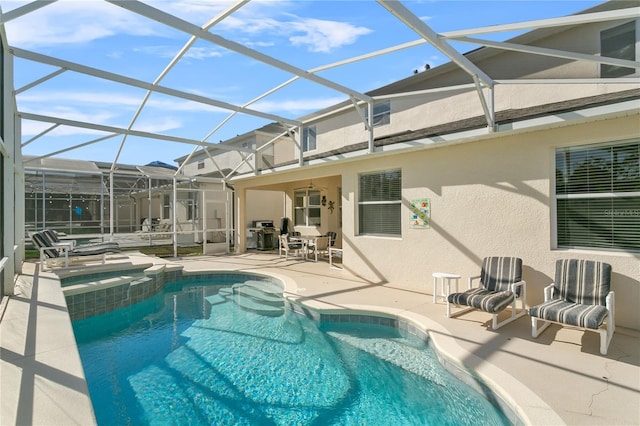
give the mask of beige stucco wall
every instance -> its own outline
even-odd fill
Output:
[[[553,280],[555,259],[567,257],[603,260],[613,266],[613,286],[617,301],[617,325],[640,330],[640,253],[630,253],[578,250],[559,250],[553,248],[553,222],[551,178],[554,174],[553,152],[555,147],[640,137],[640,120],[635,117],[503,137],[391,156],[379,156],[342,166],[344,215],[342,244],[345,251],[344,262],[347,268],[375,282],[391,282],[431,291],[432,272],[441,271],[462,274],[464,283],[468,277],[477,273],[484,256],[503,255],[520,256],[524,262],[524,278],[528,284],[528,305],[542,302],[542,288]],[[358,172],[402,168],[403,198],[401,238],[385,238],[357,236],[357,180]],[[409,229],[409,203],[413,198],[429,198],[432,204],[431,229]]]

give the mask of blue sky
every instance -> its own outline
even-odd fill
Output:
[[[420,38],[374,1],[302,1],[252,1],[214,27],[211,32],[306,70]],[[190,36],[105,2],[95,0],[73,1],[61,0],[6,24],[7,40],[13,46],[150,82],[156,80]],[[178,64],[161,81],[161,85],[235,104],[242,105],[289,79],[291,75],[208,42],[198,41]],[[144,96],[146,91],[69,72],[60,75],[18,95],[17,99],[19,111],[127,128]],[[596,1],[423,1],[403,1],[406,7],[438,33],[464,29],[569,15],[600,3]],[[411,75],[414,70],[447,62],[446,57],[429,45],[414,48],[325,71],[317,74],[348,87],[365,92]],[[154,93],[133,128],[141,130],[201,140],[229,115],[228,111]],[[343,94],[302,80],[298,81],[252,105],[253,109],[285,117],[296,118],[345,100]],[[117,161],[132,164],[144,164],[156,160],[168,162],[191,151],[192,145],[129,137]],[[23,148],[24,155],[41,155],[95,139],[105,133],[61,126]],[[229,6],[229,2],[188,0],[184,1],[150,1],[149,5],[201,26]],[[61,154],[65,158],[113,161],[122,140],[120,136],[90,146]],[[230,138],[266,124],[271,121],[238,114],[207,141],[214,142]],[[15,87],[19,88],[54,71],[56,68],[17,58],[15,64]],[[51,126],[45,123],[23,121],[23,142]],[[25,3],[0,1],[3,14]],[[505,40],[515,34],[498,34],[484,37]],[[473,45],[456,46],[461,53],[474,49]]]

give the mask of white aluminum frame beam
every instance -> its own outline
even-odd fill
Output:
[[[245,46],[204,30],[195,25],[136,0],[105,0],[108,2],[178,30],[198,37],[202,39],[248,57],[302,78],[332,89],[342,93],[348,96],[353,96],[365,101],[372,101],[371,97],[352,89],[327,79],[317,76],[283,61],[277,59]]]
[[[448,32],[438,35],[442,39],[453,39],[473,35],[501,32],[517,31],[562,26],[576,25],[614,20],[629,19],[634,19],[640,16],[640,7],[634,7],[607,11],[589,13],[537,20],[508,24],[496,25]]]
[[[493,80],[485,73],[468,59],[445,41],[440,38],[438,34],[434,31],[414,14],[397,0],[377,0],[378,3],[399,19],[399,20],[426,40],[434,47],[439,50],[466,72],[472,76],[476,76],[482,84],[488,87],[493,87]]]
[[[446,40],[440,39],[438,34],[402,4],[396,0],[377,0],[377,2],[395,16],[407,26],[425,39],[434,47],[444,54],[464,71],[471,76],[476,85],[478,94],[485,116],[489,130],[492,131],[495,129],[495,113],[493,110],[493,92],[494,82],[487,74],[474,64],[465,56],[452,47]],[[487,87],[490,90],[488,102],[481,86]],[[372,149],[370,140],[370,151]]]
[[[130,86],[161,93],[166,95],[228,110],[236,111],[247,114],[274,121],[284,121],[291,125],[297,125],[298,121],[238,106],[191,93],[185,92],[167,87],[153,84],[143,81],[106,71],[67,61],[15,47],[9,47],[14,56],[41,63],[68,69],[83,74]]]
[[[640,61],[633,61],[609,57],[585,54],[540,47],[523,45],[514,43],[502,42],[496,42],[488,40],[464,37],[454,39],[459,42],[481,45],[487,47],[545,56],[555,57],[580,61],[588,61],[617,66],[631,68],[640,68]]]
[[[30,13],[44,7],[56,2],[58,0],[39,0],[37,1],[32,1],[32,2],[16,8],[8,12],[0,14],[0,24],[2,24]]]
[[[156,79],[153,84],[156,87],[170,71],[184,56],[198,39],[194,34],[174,57]],[[249,2],[249,0],[242,0],[228,8],[219,15],[208,22],[202,27],[202,30],[207,30],[212,27],[235,11],[239,9],[245,4]],[[130,122],[127,129],[131,130],[148,101],[148,100],[153,92],[148,90]],[[127,134],[124,134],[116,155],[112,164],[112,170],[115,169],[118,160],[127,138]]]
[[[102,125],[55,117],[46,116],[23,112],[17,114],[20,118],[29,120],[53,123],[75,127],[95,130],[119,134],[123,134],[127,133],[132,136],[136,136],[146,138],[202,146],[206,146],[217,149],[236,151],[241,150],[251,152],[253,151],[236,147],[232,148],[223,146],[219,144],[208,143],[186,138],[160,134],[135,130],[129,130],[112,126]]]

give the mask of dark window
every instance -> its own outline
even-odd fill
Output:
[[[373,127],[376,127],[388,124],[390,124],[391,109],[391,105],[390,101],[385,101],[377,103],[373,106]],[[365,107],[365,119],[368,119],[368,108]]]
[[[312,151],[317,148],[316,143],[316,126],[303,127],[303,138],[302,142],[303,146],[303,152]]]
[[[636,57],[636,23],[633,21],[601,32],[601,56],[635,61]],[[634,74],[635,70],[632,68],[621,67],[612,65],[601,64],[601,77],[614,78]]]

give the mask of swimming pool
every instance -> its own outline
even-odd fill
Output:
[[[99,425],[142,424],[252,424],[257,425],[326,424],[344,425],[509,424],[505,416],[485,399],[446,371],[423,340],[401,329],[372,323],[317,322],[287,308],[279,287],[263,282],[232,283],[232,279],[225,282],[195,281],[167,283],[164,292],[142,302],[110,313],[74,322],[74,330]]]

